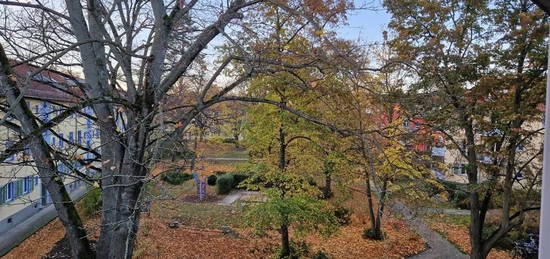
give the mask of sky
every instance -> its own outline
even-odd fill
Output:
[[[372,1],[366,0],[354,0],[355,8],[368,7],[370,8],[350,11],[348,15],[348,25],[344,25],[336,30],[341,37],[350,40],[359,40],[362,42],[367,42],[382,41],[382,32],[385,30],[386,26],[390,19],[390,15],[386,12],[377,0]]]

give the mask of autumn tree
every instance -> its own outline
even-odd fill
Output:
[[[506,1],[396,1],[388,0],[384,3],[392,15],[390,27],[395,34],[391,44],[399,56],[392,61],[407,66],[416,77],[409,86],[410,93],[417,96],[409,100],[417,114],[426,120],[426,125],[445,134],[451,145],[467,163],[465,169],[468,180],[469,205],[471,210],[470,227],[471,258],[485,258],[498,241],[512,229],[522,224],[526,211],[538,209],[538,205],[526,201],[533,198],[533,188],[539,184],[541,147],[536,141],[540,134],[541,111],[537,108],[544,103],[544,78],[547,57],[544,38],[548,31],[547,16],[532,3],[526,0]],[[496,202],[499,209],[499,221],[497,229],[491,230],[487,227],[486,216],[491,204]],[[521,188],[525,191],[519,197]],[[526,150],[523,154],[517,150]]]
[[[281,237],[281,248],[278,256],[282,258],[289,258],[297,255],[292,246],[289,229],[293,228],[299,232],[308,232],[316,230],[325,234],[329,234],[335,230],[336,219],[328,203],[319,199],[320,191],[312,182],[314,173],[322,169],[311,162],[318,161],[312,148],[310,133],[318,129],[315,125],[280,108],[259,104],[250,108],[247,116],[250,121],[247,127],[245,143],[253,162],[261,165],[249,183],[249,187],[261,190],[266,196],[266,202],[251,208],[248,213],[248,222],[257,228],[262,230],[274,228],[279,230]],[[280,74],[275,77],[267,77],[258,79],[253,83],[272,99],[278,99],[282,102],[292,102],[299,106],[303,98],[304,92],[298,93],[291,90],[292,79],[288,75]]]
[[[17,1],[0,1],[4,8],[0,35],[2,39],[0,86],[5,97],[5,112],[16,117],[21,140],[1,155],[5,158],[29,144],[40,177],[51,196],[70,243],[72,257],[78,258],[131,258],[139,223],[144,184],[150,180],[150,168],[160,160],[157,148],[180,138],[196,117],[217,103],[231,101],[261,101],[277,105],[274,101],[249,98],[233,91],[255,75],[315,66],[324,60],[323,53],[302,53],[301,63],[287,63],[273,56],[258,58],[263,50],[255,46],[271,36],[272,27],[263,26],[266,16],[256,15],[274,7],[296,25],[290,34],[317,38],[329,48],[330,35],[325,35],[326,26],[339,22],[349,5],[348,1],[255,1],[237,0],[228,2],[204,3],[197,1],[134,1],[69,0],[65,1],[43,1],[30,3]],[[77,161],[81,163],[100,163],[97,177],[88,177],[88,181],[98,183],[102,189],[102,210],[100,235],[95,253],[90,246],[87,234],[55,167],[59,157],[52,152],[52,147],[42,139],[41,133],[53,129],[52,125],[87,107],[93,108],[93,114],[87,114],[101,131],[100,142],[101,150],[92,161]],[[80,93],[69,92],[77,101],[47,123],[34,116],[22,98],[21,90],[31,75],[15,75],[12,70],[15,65],[33,63],[41,70],[51,68],[62,72]],[[182,80],[200,76],[197,98],[169,107],[164,105],[169,92]],[[224,50],[209,52],[215,43],[215,38],[224,43]],[[308,119],[312,117],[287,105],[280,106]],[[166,120],[163,114],[169,110],[179,115],[175,120]],[[52,82],[51,86],[66,92],[68,85]],[[220,90],[213,95],[210,91],[215,84]],[[285,43],[292,43],[296,37],[287,37]],[[202,59],[208,53],[216,59]],[[285,52],[285,56],[294,56],[293,52]],[[222,73],[227,77],[220,81]]]

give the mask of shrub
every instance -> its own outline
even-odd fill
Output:
[[[233,175],[234,180],[232,188],[239,188],[238,185],[249,177],[249,175],[248,174],[240,173],[232,173]]]
[[[232,138],[224,138],[223,141],[223,143],[231,144],[235,144],[235,146],[238,142],[236,139]]]
[[[82,198],[81,205],[83,215],[87,216],[88,217],[93,215],[99,211],[101,210],[102,206],[101,189],[97,188],[90,191]]]
[[[352,214],[350,209],[343,207],[339,207],[334,210],[335,217],[336,217],[339,224],[342,225],[348,225],[351,221],[351,214]]]
[[[207,177],[207,184],[211,186],[212,186],[216,185],[217,179],[218,177],[215,175],[211,175]]]
[[[234,175],[232,174],[224,174],[217,178],[216,185],[217,183],[217,193],[220,194],[225,194],[229,193],[232,189],[234,185],[235,180],[234,179]]]
[[[330,257],[323,251],[319,251],[313,255],[312,258],[313,259],[329,259]]]
[[[191,174],[178,172],[176,171],[170,171],[172,172],[167,172],[163,174],[162,173],[161,179],[166,182],[173,185],[179,185],[188,180],[192,179],[193,177]]]

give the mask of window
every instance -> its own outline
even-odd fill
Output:
[[[8,141],[5,142],[5,150],[9,149],[13,144],[13,142],[8,140]],[[15,158],[15,154],[10,155],[8,158],[7,157],[5,161],[13,161]]]
[[[42,102],[42,104],[39,112],[41,120],[46,121],[50,120],[49,119],[49,106],[46,102]]]
[[[51,145],[54,146],[56,145],[56,138],[52,136],[51,141]]]
[[[23,187],[23,193],[26,194],[32,192],[34,187],[33,181],[33,177],[29,176],[23,179],[24,182]]]
[[[465,164],[459,163],[458,164],[454,164],[453,167],[453,173],[459,175],[461,174],[465,174],[466,173],[465,168]]]
[[[80,130],[78,130],[77,135],[77,142],[78,144],[82,144],[82,131]]]
[[[64,135],[65,134],[61,133],[58,135],[60,136],[58,144],[60,148],[63,148],[64,146],[64,142],[63,137],[64,139]]]
[[[10,201],[14,199],[15,199],[15,186],[14,182],[11,182],[6,185],[6,201]]]
[[[520,144],[518,144],[516,148],[516,152],[523,152],[524,150],[524,146]]]
[[[468,151],[466,140],[462,140],[461,142],[460,149],[465,153],[469,152]]]
[[[90,130],[88,131],[87,129],[84,133],[84,137],[87,142],[89,142],[91,140],[92,136],[90,136],[94,133]]]
[[[66,173],[66,170],[65,165],[66,164],[62,163],[60,165],[59,163],[58,170],[58,171],[62,173]]]
[[[95,135],[94,133],[95,138],[100,138],[100,132],[99,128],[96,128],[95,131]]]
[[[522,180],[524,177],[523,173],[524,172],[521,171],[517,172],[516,177],[518,180]]]
[[[74,143],[74,132],[69,132],[69,141],[70,143]]]
[[[35,176],[34,179],[34,184],[35,186],[39,184],[40,178],[39,176]]]
[[[51,133],[48,129],[47,131],[43,132],[43,135],[42,133],[45,142],[49,144],[50,144],[50,137]]]
[[[29,147],[27,145],[23,151],[23,154],[27,156],[30,156],[31,155],[31,151]]]

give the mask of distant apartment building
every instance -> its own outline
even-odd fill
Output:
[[[435,177],[441,179],[465,183],[469,181],[466,172],[467,162],[459,150],[467,151],[465,140],[462,132],[458,131],[453,134],[453,138],[458,141],[458,145],[451,143],[447,137],[442,132],[431,130],[424,126],[425,122],[422,118],[412,118],[404,121],[404,128],[409,132],[413,132],[413,137],[405,144],[409,147],[412,148],[418,152],[430,155],[431,159],[430,166]],[[518,168],[515,177],[521,181],[525,172],[521,170],[538,170],[542,168],[542,154],[537,158],[537,153],[542,150],[544,129],[544,123],[533,121],[525,124],[524,129],[534,132],[531,137],[523,140],[521,144],[516,147],[516,154],[518,161],[529,162],[530,167]],[[493,161],[493,156],[499,156],[495,146],[493,148],[479,150],[477,156],[477,161],[482,165],[480,168],[479,181],[483,181],[487,178],[484,171],[483,165],[490,165]],[[487,143],[483,138],[493,137],[502,133],[497,130],[493,130],[475,135],[477,143]]]
[[[0,235],[31,216],[43,208],[50,205],[52,201],[46,189],[42,184],[35,167],[32,162],[32,155],[29,149],[25,148],[16,154],[9,157],[0,164]],[[60,73],[49,70],[45,70],[29,78],[38,68],[28,65],[20,65],[13,68],[19,80],[29,80],[20,86],[25,100],[36,117],[45,123],[78,101],[78,96],[82,95],[74,80],[82,80],[66,77]],[[44,139],[54,150],[90,161],[95,157],[92,152],[86,152],[78,146],[100,151],[98,147],[100,131],[93,124],[93,120],[85,115],[93,115],[93,111],[89,106],[77,113],[73,114],[51,130],[42,133]],[[80,188],[86,188],[87,184],[75,174],[75,170],[85,173],[89,173],[93,171],[75,160],[65,160],[65,162],[57,161],[56,164],[58,172],[63,179],[68,191],[73,192]],[[19,135],[14,131],[6,127],[0,126],[0,150],[4,150],[19,141]],[[15,123],[19,123],[11,116],[5,116],[8,109],[4,109],[0,117]]]

